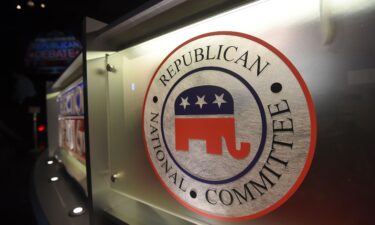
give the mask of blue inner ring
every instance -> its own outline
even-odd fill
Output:
[[[249,83],[239,75],[236,73],[227,69],[219,67],[202,67],[193,70],[185,74],[180,78],[179,78],[177,82],[173,84],[166,97],[163,104],[161,114],[161,131],[164,144],[170,156],[176,165],[184,172],[189,176],[194,179],[201,182],[209,184],[223,184],[235,181],[244,175],[253,168],[256,163],[259,159],[263,151],[266,139],[267,128],[266,123],[266,119],[265,112],[263,106],[259,97],[255,91]],[[241,83],[245,85],[251,93],[255,99],[259,109],[261,117],[262,125],[262,130],[261,141],[257,152],[254,158],[245,169],[236,175],[232,177],[222,180],[206,180],[196,176],[190,173],[179,164],[173,156],[165,140],[165,136],[163,126],[163,119],[165,106],[168,99],[171,93],[176,86],[180,82],[187,77],[197,72],[203,71],[206,70],[211,70],[223,72],[228,74],[238,79]]]

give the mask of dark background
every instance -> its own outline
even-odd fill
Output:
[[[374,50],[373,42],[374,26],[367,21],[375,21],[373,16],[358,16],[337,22],[337,37],[331,45],[325,46],[334,57],[337,52],[347,57],[347,62],[342,59],[332,59],[333,62],[345,62],[342,66],[342,74],[328,74],[324,67],[316,64],[306,65],[306,68],[313,68],[316,77],[323,81],[336,81],[325,93],[314,93],[318,122],[318,142],[312,166],[309,174],[298,192],[281,208],[273,215],[284,220],[275,221],[275,224],[284,224],[291,221],[295,224],[314,223],[314,221],[326,221],[322,224],[375,224],[373,203],[375,198],[374,162],[375,156],[373,124],[374,106],[373,102],[374,90],[373,84],[368,84],[354,88],[344,85],[344,79],[347,71],[373,68]],[[0,12],[1,65],[0,84],[0,168],[1,177],[0,190],[0,224],[16,225],[21,224],[32,225],[36,223],[31,207],[30,196],[30,179],[35,159],[40,155],[43,145],[34,150],[32,131],[32,115],[28,112],[29,106],[37,106],[42,109],[38,119],[40,124],[45,124],[45,89],[46,81],[55,81],[60,74],[39,74],[25,66],[25,55],[30,42],[39,35],[53,31],[60,31],[74,35],[79,41],[83,41],[82,27],[83,17],[88,16],[109,23],[133,11],[159,1],[133,0],[109,0],[93,1],[71,0],[34,0],[35,4],[33,8],[27,6],[27,0],[13,1],[1,1]],[[12,75],[14,72],[23,73],[30,80],[36,91],[36,95],[25,100],[20,104],[13,100],[16,82]],[[307,42],[299,40],[297,35],[294,48],[297,49],[299,43],[304,50]],[[295,34],[282,34],[289,39]],[[22,10],[16,10],[17,4],[21,4]],[[47,6],[43,10],[40,6],[41,2]],[[39,135],[45,138],[45,131]],[[309,203],[301,207],[301,202]],[[300,32],[307,32],[301,27]],[[309,57],[308,51],[305,57]]]
[[[1,59],[0,90],[0,169],[1,177],[0,200],[0,224],[37,224],[31,208],[30,195],[30,183],[32,170],[35,160],[40,154],[47,143],[45,131],[40,132],[38,148],[34,148],[32,115],[28,112],[31,106],[41,107],[41,112],[38,116],[38,125],[46,124],[45,107],[46,81],[55,81],[60,74],[37,74],[35,68],[31,69],[25,66],[25,57],[29,44],[37,37],[42,34],[54,31],[60,31],[75,36],[81,43],[84,37],[82,30],[84,17],[88,16],[106,23],[110,23],[135,10],[139,10],[159,1],[133,0],[117,0],[95,1],[69,0],[34,0],[34,7],[27,6],[27,0],[1,2]],[[12,74],[16,72],[25,75],[34,87],[36,94],[24,99],[21,103],[14,100],[16,81]],[[21,6],[20,10],[15,7],[19,4]],[[45,4],[45,8],[41,8],[41,3]]]

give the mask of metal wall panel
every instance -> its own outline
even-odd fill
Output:
[[[58,132],[56,132],[58,129],[58,110],[57,97],[59,93],[58,92],[54,92],[47,95],[46,99],[47,103],[47,120],[48,128],[47,126],[48,138],[48,153],[49,157],[53,157],[56,152],[58,149]]]
[[[298,69],[312,94],[318,121],[318,138],[315,156],[309,173],[298,191],[282,206],[268,215],[252,221],[237,222],[240,224],[357,224],[371,224],[373,220],[374,182],[374,135],[372,118],[375,112],[373,101],[375,94],[374,71],[375,41],[375,3],[364,1],[298,1],[294,0],[280,1],[269,0],[252,3],[128,48],[102,59],[90,61],[88,65],[88,75],[90,134],[90,146],[93,175],[93,192],[94,204],[115,216],[132,224],[178,224],[184,221],[202,224],[227,224],[226,222],[209,219],[189,211],[172,198],[157,179],[148,162],[142,139],[142,105],[147,86],[157,67],[170,51],[186,40],[201,34],[213,31],[237,31],[255,36],[271,44],[285,54]],[[107,62],[115,66],[116,71],[107,73],[104,69]],[[111,181],[112,174],[116,178]]]

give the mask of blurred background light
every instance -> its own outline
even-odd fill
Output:
[[[44,132],[46,128],[45,125],[39,125],[37,129],[39,133],[40,132]]]
[[[27,2],[27,5],[30,7],[34,7],[35,5],[35,3],[34,2],[30,0],[30,1]]]

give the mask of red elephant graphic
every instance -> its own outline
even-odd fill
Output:
[[[204,140],[206,143],[206,150],[208,154],[222,155],[222,139],[224,138],[228,151],[232,157],[239,159],[243,159],[249,155],[250,151],[250,143],[241,141],[239,150],[236,147],[236,143],[234,109],[234,102],[230,93],[221,87],[209,85],[205,85],[188,89],[179,94],[175,102],[175,131],[176,151],[189,151],[189,140]]]

